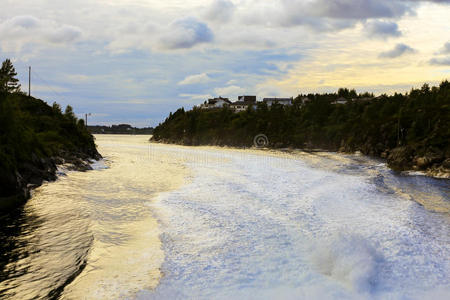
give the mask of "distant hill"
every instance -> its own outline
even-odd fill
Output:
[[[23,201],[29,197],[29,188],[40,185],[45,180],[55,180],[56,164],[66,163],[75,169],[85,170],[90,168],[85,160],[92,159],[97,159],[101,157],[96,148],[93,137],[87,130],[83,121],[76,118],[70,106],[68,106],[63,114],[59,105],[55,103],[51,106],[41,100],[18,93],[0,92],[0,210],[9,208]]]
[[[87,127],[89,131],[93,134],[127,134],[144,135],[148,135],[153,133],[154,128],[152,127],[140,128],[132,127],[131,125],[127,124],[118,124],[120,125],[105,126],[97,125],[89,126]]]
[[[223,145],[243,147],[253,146],[254,137],[260,134],[266,135],[269,142],[267,146],[273,148],[284,148],[288,147],[305,149],[318,148],[326,150],[348,152],[360,151],[364,154],[387,159],[388,165],[395,170],[423,170],[430,174],[450,177],[450,83],[444,80],[439,86],[430,88],[426,83],[421,89],[414,89],[406,94],[383,95],[375,98],[367,93],[357,96],[353,90],[341,89],[336,94],[320,94],[300,95],[289,105],[258,103],[255,107],[249,106],[245,111],[237,112],[228,107],[217,109],[207,109],[195,108],[189,112],[181,108],[172,114],[161,124],[155,128],[152,140],[156,141],[189,145]]]

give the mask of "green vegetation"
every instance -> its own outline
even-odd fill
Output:
[[[43,180],[55,180],[56,163],[69,162],[75,165],[81,165],[80,160],[100,157],[96,149],[93,137],[85,128],[83,120],[77,120],[71,107],[67,106],[63,114],[60,107],[56,102],[51,106],[47,105],[44,101],[27,96],[16,90],[11,90],[12,85],[7,83],[8,88],[0,90],[0,208],[7,206],[7,202],[12,199],[27,197],[29,184],[40,185]]]
[[[17,74],[13,65],[9,59],[7,59],[2,63],[2,67],[0,69],[0,91],[5,92],[19,92],[20,90],[20,84],[17,82],[20,81],[16,78]]]
[[[181,109],[172,114],[161,124],[155,128],[152,140],[189,145],[222,145],[252,147],[254,135],[262,133],[268,136],[270,143],[269,147],[277,148],[288,147],[308,149],[319,148],[334,151],[342,151],[347,152],[360,151],[365,154],[388,159],[388,163],[393,169],[402,170],[412,169],[431,170],[447,173],[450,168],[450,82],[444,81],[437,87],[430,88],[426,83],[421,89],[414,89],[408,94],[383,95],[374,99],[371,94],[365,93],[358,96],[354,90],[340,89],[338,93],[301,95],[296,98],[292,106],[273,105],[269,108],[263,103],[258,103],[256,109],[250,108],[243,112],[235,113],[227,108],[215,110],[202,110],[198,108],[188,111]],[[340,97],[356,97],[345,104],[333,104]]]
[[[120,125],[104,126],[98,125],[88,126],[88,130],[93,134],[121,134],[142,135],[148,135],[153,133],[153,128],[151,127],[137,128],[132,126],[128,124],[118,124]]]

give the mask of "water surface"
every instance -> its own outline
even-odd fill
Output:
[[[96,163],[96,170],[84,173],[69,172],[55,182],[42,185],[22,209],[2,218],[3,227],[0,233],[2,256],[0,276],[0,297],[8,299],[62,298],[67,299],[243,299],[341,298],[352,299],[448,299],[450,292],[450,181],[422,176],[408,176],[392,172],[380,161],[357,155],[229,149],[212,147],[187,147],[148,143],[145,136],[97,135],[97,144],[106,161]]]

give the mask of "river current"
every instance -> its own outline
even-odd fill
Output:
[[[97,135],[96,141],[105,159],[93,164],[94,171],[75,172],[61,168],[57,182],[46,183],[34,191],[31,199],[22,207],[0,218],[0,299],[442,299],[448,299],[450,295],[450,181],[413,174],[397,174],[387,168],[383,162],[358,155],[345,155],[319,152],[244,150],[210,147],[188,147],[148,143],[148,136]]]

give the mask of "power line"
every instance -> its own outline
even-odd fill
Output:
[[[66,101],[67,99],[62,95],[54,90],[47,81],[40,76],[35,70],[31,70],[32,74],[37,76],[39,80],[43,83],[45,87],[49,89],[53,94],[55,96],[58,98],[62,98],[61,99]]]
[[[29,88],[31,85],[31,74],[36,75],[45,86],[46,87],[51,91],[56,98],[60,98],[60,99],[65,101],[65,102],[69,103],[66,98],[61,94],[54,90],[47,81],[40,76],[34,69],[32,70],[30,66],[29,68]],[[85,115],[86,124],[87,126],[87,116],[89,115],[90,117],[91,113],[90,113]],[[30,87],[29,89],[29,94],[30,92]]]

